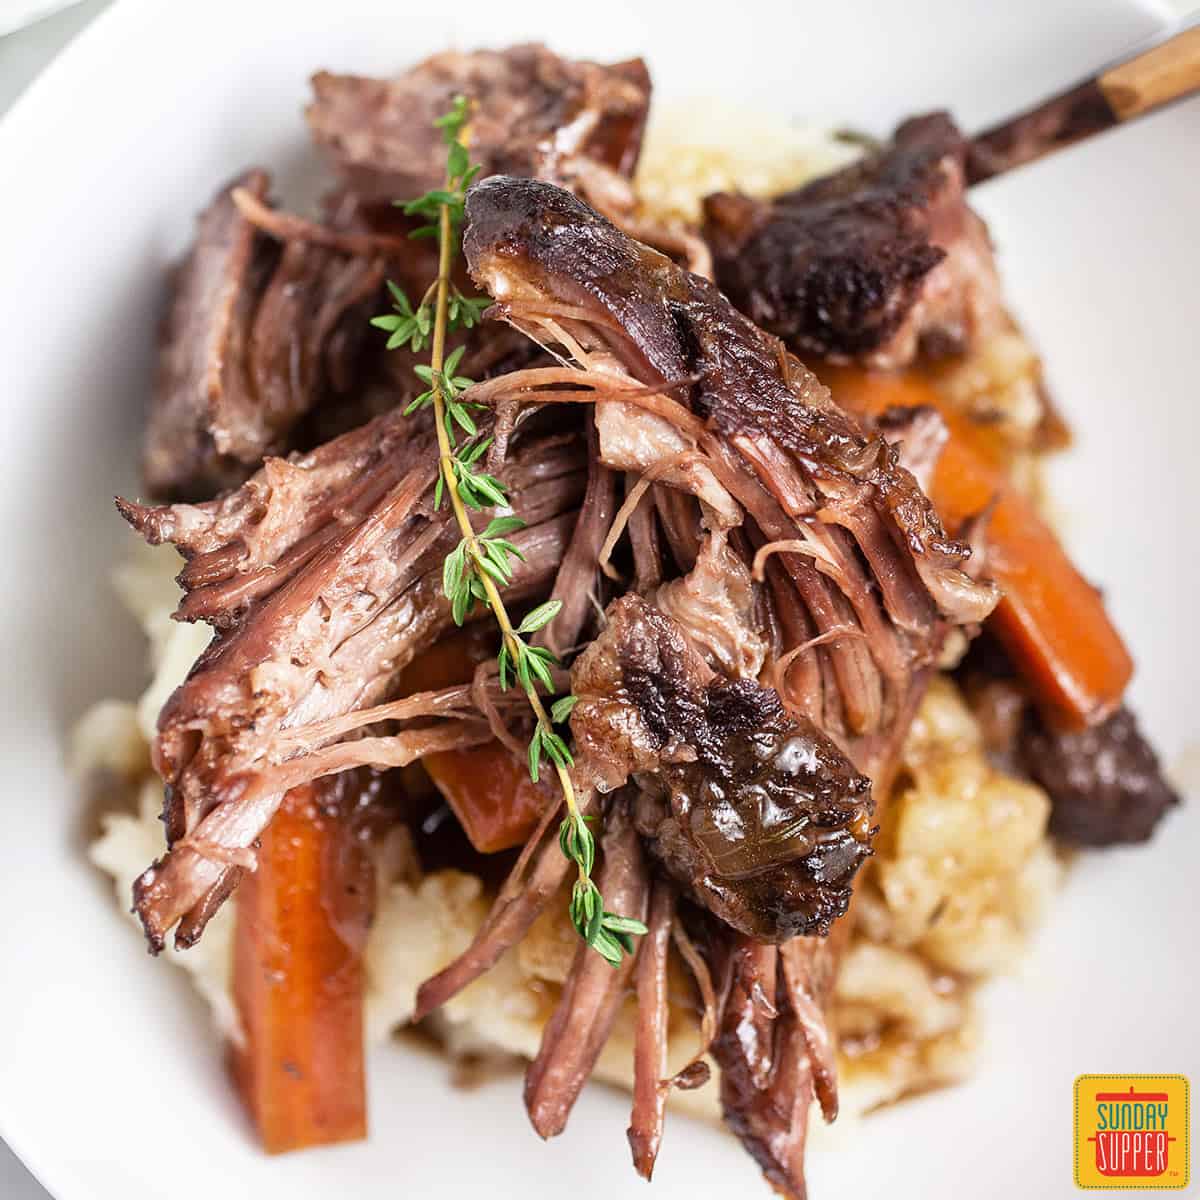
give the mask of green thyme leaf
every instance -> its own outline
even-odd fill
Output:
[[[574,695],[563,696],[553,704],[550,711],[552,720],[557,724],[566,722],[578,701],[579,697]]]
[[[465,465],[471,465],[481,457],[491,445],[494,439],[489,437],[476,441],[459,456],[459,461]]]
[[[394,312],[370,318],[370,324],[390,333],[387,343],[387,349],[392,350],[411,343],[413,350],[419,352],[427,338],[429,327],[429,313],[425,313],[423,322],[421,310],[414,314],[405,292],[389,279],[387,285],[393,300]]]
[[[431,389],[420,394],[411,401],[404,411],[404,415],[410,415],[414,412],[433,404],[433,394]]]
[[[478,435],[478,430],[465,405],[453,402],[447,394],[449,413],[454,420],[469,436],[474,437]]]
[[[584,878],[576,881],[573,886],[569,912],[573,923],[579,935],[587,942],[590,929],[599,929],[599,921],[604,913],[600,893],[590,878]],[[590,876],[590,866],[585,874]]]
[[[564,856],[581,867],[585,876],[590,876],[595,861],[595,844],[594,837],[584,821],[576,814],[568,814],[560,826],[559,836],[560,846]]]
[[[480,539],[479,544],[484,554],[507,574],[512,575],[512,565],[509,560],[511,556],[506,548],[506,544],[502,540],[492,539]]]
[[[604,960],[611,966],[615,968],[620,966],[625,949],[622,943],[618,941],[601,927],[592,937],[585,939],[590,947],[601,955]]]
[[[559,612],[563,606],[561,600],[550,600],[537,607],[527,614],[516,631],[523,634],[535,632],[549,623]]]
[[[460,142],[455,141],[450,145],[447,160],[447,171],[450,176],[457,179],[466,173],[470,165],[467,150]]]
[[[583,933],[585,941],[594,948],[597,939],[602,933],[604,912],[602,898],[598,888],[589,879],[592,901],[588,915],[588,921]]]
[[[511,569],[503,553],[485,542],[482,546],[482,555],[478,561],[480,567],[484,570],[503,587],[511,581]]]
[[[485,501],[487,506],[502,506],[507,505],[508,499],[502,483],[489,474],[471,474],[469,487]]]
[[[461,203],[461,198],[459,194],[443,188],[434,188],[420,196],[403,204],[403,212],[407,215],[421,215],[436,219],[440,216],[441,208],[445,206],[451,208]]]
[[[461,94],[456,94],[453,99],[451,108],[444,114],[434,119],[433,125],[442,131],[443,139],[449,144],[454,142],[458,137],[467,120],[468,112],[468,103],[466,97]]]
[[[542,749],[541,740],[541,728],[539,725],[535,730],[528,749],[528,762],[530,777],[535,784],[539,781],[539,772]]]
[[[413,313],[410,303],[403,289],[392,280],[387,280],[386,285],[393,299],[398,310],[404,315],[411,316]]]
[[[462,299],[460,313],[462,325],[469,330],[481,322],[484,313],[491,305],[492,301],[488,296],[475,299]]]
[[[526,561],[523,552],[514,544],[510,541],[500,538],[486,539],[492,544],[504,551],[509,556],[514,557],[522,561]]]
[[[526,692],[534,691],[534,687],[530,674],[529,664],[530,658],[527,648],[518,638],[514,640],[516,644],[515,655],[515,668],[518,681]],[[538,727],[537,735],[540,745],[540,726]]]
[[[521,518],[514,516],[501,516],[493,518],[483,532],[482,536],[486,538],[518,531],[526,527],[526,523]]]
[[[576,845],[574,833],[576,823],[569,813],[561,822],[558,834],[560,850],[565,858],[571,861],[576,861]]]
[[[644,923],[634,918],[624,917],[614,913],[605,912],[603,922],[604,928],[610,932],[637,935],[644,935],[649,931]]]
[[[504,572],[493,561],[486,557],[481,557],[476,560],[477,568],[483,571],[502,586],[506,585],[508,580]]]
[[[554,689],[554,680],[546,661],[530,652],[527,656],[528,669],[531,676],[546,689],[550,690]],[[550,734],[544,736],[549,739]]]
[[[564,739],[555,732],[547,730],[543,732],[542,740],[546,754],[557,766],[568,768],[574,765],[573,757]]]
[[[456,593],[452,601],[452,619],[457,626],[462,626],[473,604],[473,596],[469,587]]]
[[[466,550],[467,544],[464,538],[446,558],[443,565],[443,591],[447,598],[452,600],[461,588],[466,567]]]

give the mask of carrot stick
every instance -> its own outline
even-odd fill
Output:
[[[422,651],[400,671],[396,681],[395,696],[399,698],[419,692],[437,690],[471,681],[476,667],[481,662],[495,657],[497,643],[486,626],[478,623],[443,637]]]
[[[1005,593],[987,624],[1026,678],[1046,719],[1059,728],[1078,729],[1104,719],[1118,706],[1133,671],[1132,659],[1106,613],[1100,594],[1076,570],[1058,540],[1027,499],[1010,484],[1003,470],[1003,455],[987,427],[978,427],[944,403],[937,390],[916,372],[889,374],[834,367],[821,371],[838,402],[861,415],[877,415],[892,407],[932,406],[942,413],[951,434],[932,479],[931,497],[946,525],[953,531],[994,502],[987,529],[988,553],[987,569]]]
[[[556,791],[545,774],[537,785],[531,780],[526,763],[496,740],[474,748],[433,753],[422,758],[423,765],[458,819],[474,848],[485,854],[524,844],[548,806],[556,802]]]
[[[353,773],[291,790],[263,836],[257,872],[247,874],[237,893],[234,971],[234,995],[245,1038],[231,1052],[237,1087],[267,1153],[275,1153],[366,1137],[365,1074],[363,1056],[363,967],[361,958],[373,889],[369,864],[331,808],[337,801],[337,790],[356,786]]]
[[[477,747],[428,754],[421,762],[462,826],[474,848],[482,853],[491,853],[524,844],[548,805],[555,802],[558,792],[548,779],[535,785],[530,778],[525,760],[517,757],[496,740]],[[450,686],[471,680],[477,662],[492,656],[495,648],[472,629],[442,639],[408,665],[401,677],[398,694]]]

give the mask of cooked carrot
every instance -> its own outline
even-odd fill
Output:
[[[988,624],[1026,678],[1045,717],[1060,728],[1079,728],[1106,718],[1119,704],[1134,668],[1120,635],[1109,619],[1099,593],[1076,570],[1058,540],[1025,497],[1010,485],[1003,468],[1005,457],[993,432],[946,406],[937,390],[917,372],[886,374],[847,368],[823,368],[822,375],[839,403],[861,414],[876,415],[892,407],[934,406],[941,412],[951,433],[932,480],[931,496],[943,520],[952,531],[994,502],[986,533],[989,548],[988,571],[1005,592]]]
[[[456,816],[476,851],[491,853],[524,844],[548,804],[553,803],[557,791],[545,781],[533,784],[524,758],[516,756],[496,740],[474,748],[442,752],[426,756],[421,762]],[[495,649],[474,630],[467,630],[441,640],[407,666],[401,678],[399,695],[445,687],[470,680],[477,663],[492,656]]]
[[[478,663],[494,656],[496,651],[484,625],[476,624],[439,640],[419,654],[400,672],[397,682],[396,697],[403,697],[417,692],[437,690],[470,681]]]
[[[262,838],[258,870],[246,876],[237,893],[234,971],[234,995],[244,1037],[231,1053],[237,1086],[266,1151],[275,1153],[366,1137],[366,1111],[363,1030],[364,976],[362,958],[372,894],[371,866],[339,817],[326,807],[336,801],[336,790],[355,786],[353,774],[291,790]]]
[[[555,803],[556,790],[545,776],[537,785],[530,778],[526,762],[498,742],[494,741],[475,748],[442,752],[426,756],[422,761],[431,778],[455,814],[475,849],[483,853],[490,853],[524,844],[548,805]]]

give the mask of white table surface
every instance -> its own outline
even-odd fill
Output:
[[[63,47],[113,0],[83,0],[22,30],[0,38],[0,116],[12,104],[23,90]],[[34,1180],[7,1146],[0,1142],[0,1196],[5,1200],[52,1200],[48,1193]],[[1182,14],[1193,10],[1196,0],[1170,0],[1171,5]],[[0,0],[1,11],[6,0]]]

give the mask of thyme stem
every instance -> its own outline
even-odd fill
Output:
[[[554,691],[550,666],[558,661],[546,648],[527,644],[522,637],[547,625],[561,607],[560,601],[545,601],[515,627],[501,595],[501,586],[512,578],[511,558],[522,558],[519,548],[503,536],[524,526],[516,516],[495,517],[479,535],[473,527],[469,510],[510,506],[503,483],[474,466],[492,440],[479,434],[470,410],[475,406],[460,397],[472,381],[456,374],[464,348],[446,354],[447,333],[454,328],[470,328],[480,320],[488,300],[463,296],[451,279],[459,225],[464,218],[466,188],[481,168],[470,165],[463,135],[468,117],[468,102],[459,95],[450,111],[436,121],[448,148],[446,185],[403,205],[406,214],[421,214],[431,222],[413,233],[438,238],[438,271],[415,310],[401,288],[388,281],[395,309],[372,320],[372,324],[389,332],[388,348],[409,344],[415,352],[430,342],[430,363],[414,366],[414,373],[429,386],[405,411],[432,406],[440,469],[433,503],[436,510],[445,494],[462,538],[443,565],[443,586],[455,622],[461,625],[477,600],[487,604],[499,627],[502,641],[498,665],[501,688],[508,688],[510,672],[526,696],[536,722],[529,748],[529,773],[536,783],[543,756],[554,765],[566,811],[559,832],[560,849],[578,869],[569,907],[571,921],[584,941],[615,967],[634,949],[633,937],[647,932],[643,922],[607,911],[591,873],[595,857],[595,840],[579,807],[570,772],[573,761],[567,743],[553,728],[566,720],[576,700],[569,695],[555,702],[548,713],[538,686]],[[457,448],[454,425],[469,435],[469,443]]]
[[[514,662],[518,660],[521,650],[513,625],[494,579],[480,564],[484,556],[456,481],[453,465],[455,456],[448,435],[442,384],[447,326],[447,310],[453,258],[453,234],[450,208],[443,203],[439,216],[439,272],[437,277],[431,359],[434,375],[432,390],[441,471],[455,518],[487,597],[487,601]],[[579,820],[578,804],[569,770],[560,763],[554,763],[569,818]],[[542,700],[533,686],[522,685],[539,727],[543,732],[552,732],[553,726]],[[587,878],[581,863],[577,863],[580,881]]]

